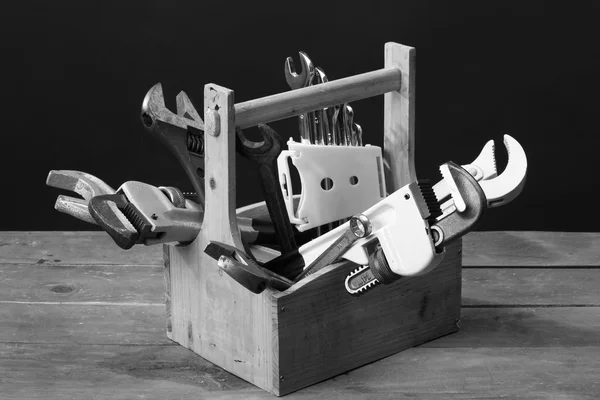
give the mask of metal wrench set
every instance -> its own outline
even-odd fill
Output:
[[[214,238],[203,251],[217,261],[217,265],[237,282],[256,294],[267,289],[284,290],[340,260],[351,261],[358,266],[343,282],[348,293],[356,295],[364,293],[380,283],[388,284],[401,277],[424,274],[439,265],[445,256],[445,246],[475,228],[487,209],[505,204],[515,198],[523,189],[527,168],[525,152],[517,141],[507,135],[504,143],[509,153],[508,165],[502,174],[497,175],[493,142],[488,142],[479,156],[470,164],[462,166],[449,162],[439,166],[442,178],[435,184],[419,179],[387,195],[383,173],[383,159],[380,147],[363,145],[362,128],[353,122],[353,109],[346,102],[299,114],[299,143],[290,138],[287,151],[281,136],[266,124],[259,124],[261,142],[251,142],[240,128],[236,129],[236,149],[238,154],[256,162],[271,223],[265,224],[247,217],[238,216],[237,221],[244,248],[237,248]],[[77,171],[50,171],[47,185],[79,193],[83,200],[60,195],[54,208],[85,221],[99,225],[124,250],[137,244],[152,245],[164,243],[188,244],[194,241],[203,227],[205,192],[205,150],[204,123],[189,97],[183,91],[178,95],[176,114],[166,108],[161,85],[157,84],[149,90],[142,104],[141,120],[147,131],[164,143],[179,161],[195,191],[194,195],[184,195],[179,189],[167,186],[158,187],[135,181],[124,182],[116,191],[96,177]],[[315,67],[305,53],[300,52],[302,70],[298,74],[290,57],[285,62],[286,81],[293,90],[327,84],[324,71]],[[299,169],[302,182],[302,194],[296,208],[288,166],[288,158]],[[315,238],[309,234],[308,229],[349,218],[347,221]],[[257,245],[264,245],[275,250],[269,257],[257,256]]]

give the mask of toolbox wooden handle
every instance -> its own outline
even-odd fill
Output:
[[[402,72],[398,67],[393,66],[333,81],[243,102],[235,105],[235,116],[236,126],[242,129],[258,125],[260,123],[266,123],[296,116],[327,107],[363,99],[390,92],[401,90]]]

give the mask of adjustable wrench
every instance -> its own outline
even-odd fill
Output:
[[[309,86],[313,79],[315,72],[314,66],[311,61],[305,53],[300,51],[299,54],[301,67],[302,67],[301,73],[297,73],[292,57],[288,57],[285,62],[285,77],[289,87],[293,90]],[[310,118],[311,113],[307,114],[301,114],[299,117],[299,127],[301,143],[312,144],[311,130],[312,122]]]
[[[55,209],[59,211],[70,215],[82,221],[97,225],[96,221],[89,212],[89,202],[92,198],[103,195],[112,195],[116,193],[114,189],[95,176],[80,171],[62,170],[51,170],[47,178],[46,184],[52,187],[75,192],[83,197],[82,199],[61,195],[56,200]],[[278,241],[273,226],[247,217],[237,216],[237,222],[244,242],[253,245],[272,245]],[[202,220],[202,208],[184,197],[181,191],[172,187],[158,187],[162,195],[152,190],[150,195],[162,198],[163,194],[175,206],[188,208],[197,212],[191,214],[190,218]],[[121,243],[129,247],[128,241],[137,241],[139,234],[127,217],[119,212],[118,217],[111,215],[119,211],[117,206],[117,210],[109,209],[108,215],[101,218],[109,224],[112,218],[117,218],[117,224],[129,228],[129,230],[121,231],[124,238],[116,238]],[[186,231],[189,236],[181,238],[185,242],[192,241],[198,232],[194,231]],[[296,237],[302,244],[309,240],[307,235],[298,232]],[[154,210],[158,212],[157,216],[160,216],[160,210]],[[119,228],[109,228],[115,231]],[[167,241],[170,237],[163,237]]]
[[[164,100],[162,87],[159,82],[151,88],[145,97],[142,106],[141,120],[148,131],[165,144],[177,159],[185,171],[197,195],[198,204],[204,205],[204,123],[185,92],[180,92],[177,97],[177,115],[166,108]]]
[[[267,125],[258,125],[263,141],[259,142],[254,142],[247,139],[241,130],[237,129],[236,149],[242,156],[258,163],[262,189],[264,194],[265,200],[278,240],[282,254],[296,253],[298,247],[295,240],[295,231],[290,222],[282,193],[279,187],[279,182],[277,166],[277,158],[281,153],[283,141],[277,133]],[[289,268],[281,264],[281,268],[273,270],[281,275],[288,277],[296,277],[302,269]]]

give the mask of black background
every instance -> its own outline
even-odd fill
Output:
[[[116,188],[127,179],[191,189],[177,161],[143,129],[139,116],[142,99],[151,86],[162,81],[168,106],[175,110],[175,95],[182,89],[198,104],[202,105],[204,83],[215,83],[235,90],[236,103],[288,90],[283,72],[284,59],[303,49],[331,80],[382,68],[384,43],[391,40],[417,48],[416,165],[419,178],[438,179],[437,167],[445,161],[470,162],[488,139],[498,139],[500,165],[507,160],[500,140],[506,132],[523,144],[529,159],[528,180],[523,194],[511,204],[488,212],[480,230],[527,230],[596,231],[599,219],[594,195],[598,186],[598,113],[600,13],[596,2],[501,1],[434,2],[421,0],[377,2],[307,2],[129,1],[102,1],[14,2],[2,11],[3,138],[2,144],[3,188],[1,230],[87,230],[95,227],[54,211],[53,204],[60,191],[44,185],[50,169],[74,169],[94,174]],[[355,121],[362,125],[366,143],[382,144],[383,96],[354,103]],[[250,162],[238,158],[238,206],[261,200],[256,170]],[[271,124],[285,137],[297,134],[295,119]]]

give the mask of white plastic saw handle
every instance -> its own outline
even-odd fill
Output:
[[[301,232],[311,228],[349,217],[374,205],[386,196],[385,180],[383,173],[383,160],[381,148],[376,146],[337,146],[315,145],[298,143],[290,139],[288,146],[289,150],[283,151],[277,159],[280,183],[290,221]],[[288,159],[292,161],[299,173],[302,188],[297,210],[293,207],[293,188],[289,168]]]

